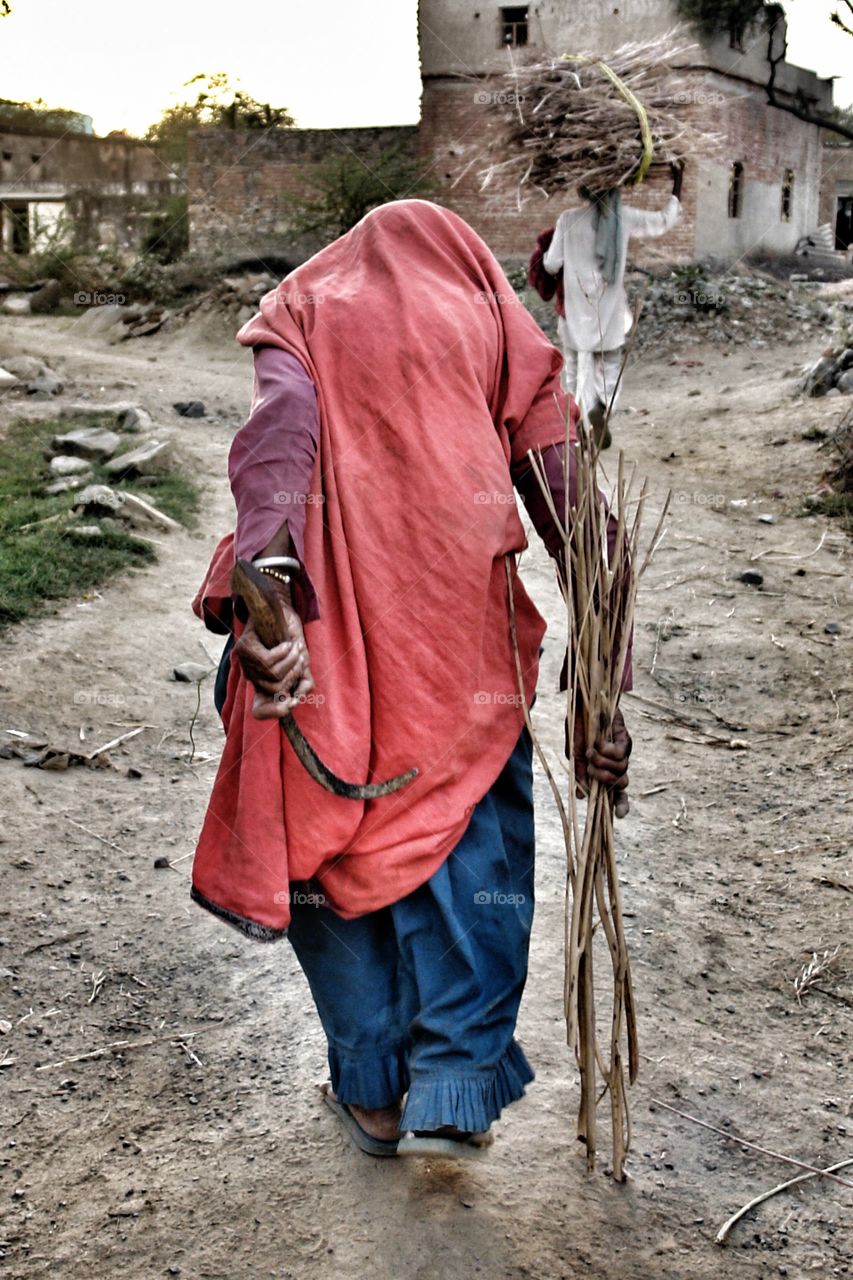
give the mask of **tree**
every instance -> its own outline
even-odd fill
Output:
[[[765,86],[768,103],[804,121],[837,133],[846,138],[853,139],[853,128],[850,123],[849,112],[835,109],[830,114],[819,111],[808,97],[799,90],[791,97],[780,97],[776,81],[778,68],[787,58],[787,41],[785,15],[781,4],[758,0],[678,0],[678,7],[682,17],[694,24],[706,37],[727,36],[732,46],[742,50],[744,37],[762,23],[767,37],[766,58],[768,74]],[[831,21],[852,36],[853,30],[837,11],[830,15]],[[849,12],[853,17],[853,0],[842,0]]]
[[[146,140],[157,143],[165,159],[177,163],[185,162],[188,134],[191,129],[208,128],[223,128],[238,130],[289,128],[295,123],[287,109],[260,102],[242,89],[233,85],[225,72],[210,74],[200,74],[187,81],[184,87],[199,86],[194,101],[185,101],[166,109],[159,121],[150,126],[145,135]]]
[[[351,229],[370,209],[397,199],[429,194],[431,189],[420,172],[417,161],[402,144],[374,150],[362,157],[346,149],[332,154],[317,164],[314,174],[308,180],[308,193],[300,198],[291,197],[289,201],[292,212],[291,229],[295,235],[329,242]]]
[[[91,133],[91,119],[81,113],[63,108],[50,108],[41,98],[31,102],[18,102],[0,98],[0,129],[18,133]]]
[[[853,20],[853,0],[843,0],[847,10],[847,14],[843,17],[838,10],[834,11],[831,15],[831,21],[849,35],[853,36],[853,25],[850,25]]]

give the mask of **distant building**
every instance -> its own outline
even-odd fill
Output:
[[[543,0],[538,4],[504,5],[488,0],[419,0],[419,30],[422,82],[421,124],[415,129],[269,130],[263,136],[205,130],[191,137],[188,176],[191,244],[251,253],[292,252],[285,195],[304,188],[322,157],[342,147],[367,160],[372,149],[400,140],[417,149],[436,186],[436,198],[462,215],[502,258],[527,255],[537,232],[554,221],[561,207],[558,199],[531,198],[518,208],[517,193],[509,184],[481,189],[480,172],[495,91],[507,88],[500,78],[509,66],[508,49],[516,56],[590,50],[605,56],[624,43],[662,35],[678,24],[677,4],[667,0]],[[784,18],[772,33],[758,27],[739,44],[727,40],[697,41],[682,73],[687,83],[685,108],[699,127],[719,135],[719,146],[689,158],[684,191],[684,218],[671,234],[648,250],[672,260],[731,259],[758,251],[788,253],[823,220],[838,223],[849,242],[853,202],[853,152],[845,152],[845,171],[834,176],[826,132],[767,102],[768,53],[780,58],[784,47]],[[802,103],[826,113],[832,106],[832,82],[782,60],[776,64],[776,94],[782,104]],[[639,205],[661,205],[668,190],[667,176],[658,176],[628,194]]]
[[[509,68],[508,48],[517,56],[587,50],[606,55],[626,42],[654,38],[671,30],[679,20],[674,0],[588,0],[581,4],[558,2],[507,6],[476,0],[419,0],[419,33],[423,87],[421,148],[448,185],[444,201],[469,220],[499,254],[523,253],[539,229],[554,222],[559,201],[531,200],[519,211],[514,189],[481,192],[476,157],[484,146],[491,108],[487,90]],[[801,237],[818,225],[822,160],[821,129],[767,103],[769,33],[763,29],[745,37],[743,50],[721,39],[699,43],[686,60],[687,109],[697,126],[720,135],[720,148],[689,159],[684,192],[684,219],[659,247],[669,258],[735,257],[755,251],[791,252]],[[828,112],[832,105],[832,83],[785,61],[777,66],[776,87],[780,100],[791,103],[797,93],[812,106]],[[627,194],[637,204],[661,204],[666,180],[660,178]],[[774,57],[784,49],[783,19],[772,38]],[[453,188],[449,184],[470,159],[476,159],[468,174]]]
[[[120,135],[98,138],[80,128],[46,129],[43,133],[19,127],[0,114],[0,242],[4,251],[22,255],[57,242],[72,242],[81,249],[92,250],[104,245],[137,250],[144,237],[148,215],[182,187],[151,145]]]

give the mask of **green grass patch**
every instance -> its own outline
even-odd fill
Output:
[[[0,443],[0,628],[30,616],[43,602],[83,593],[121,570],[152,563],[157,557],[153,546],[116,527],[102,525],[102,537],[89,540],[73,535],[74,524],[101,524],[95,518],[68,518],[75,499],[75,491],[46,497],[42,490],[51,477],[45,452],[55,434],[87,425],[105,425],[95,414],[89,422],[15,422]],[[173,518],[189,526],[194,524],[199,505],[199,489],[189,477],[174,468],[160,468],[155,475],[116,486],[145,498]],[[91,482],[111,483],[110,476],[95,466]],[[127,435],[127,450],[134,448],[137,438]]]
[[[805,515],[822,515],[829,518],[838,519],[841,526],[847,533],[853,534],[853,493],[843,492],[834,492],[815,498],[810,498],[806,504]]]

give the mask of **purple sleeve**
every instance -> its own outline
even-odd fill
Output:
[[[555,562],[561,576],[565,575],[565,558],[563,540],[532,468],[526,458],[523,464],[514,469],[513,479],[535,528]],[[560,518],[565,509],[564,444],[550,445],[542,454],[544,471],[555,511]],[[633,686],[632,661],[633,630],[628,642],[622,689],[628,692]],[[574,459],[570,454],[569,477],[569,504],[576,503]],[[617,522],[611,515],[608,519],[608,544],[611,557],[614,549]]]
[[[304,529],[319,431],[315,386],[297,359],[279,348],[265,346],[254,349],[254,390],[250,416],[234,438],[229,455],[229,477],[237,511],[235,554],[238,558],[253,559],[286,523],[296,558],[304,565]],[[312,584],[303,569],[297,584],[302,600],[302,620],[309,621],[319,618],[319,607]]]

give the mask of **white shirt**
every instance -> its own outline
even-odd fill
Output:
[[[565,296],[565,325],[560,327],[572,349],[583,352],[609,351],[621,347],[633,323],[623,283],[629,239],[633,236],[642,238],[661,237],[679,221],[682,203],[673,195],[661,211],[648,211],[622,205],[621,240],[617,278],[612,285],[604,281],[596,263],[594,207],[590,205],[564,211],[558,219],[552,242],[543,259],[544,268],[550,275],[557,275],[562,268]]]

